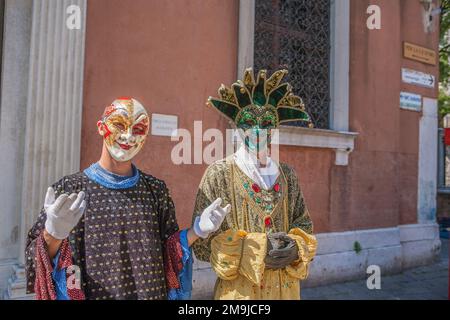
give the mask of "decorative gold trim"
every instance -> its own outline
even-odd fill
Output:
[[[284,69],[280,69],[282,70],[278,70],[273,73],[266,82],[266,91],[265,93],[267,97],[272,90],[273,89],[279,86],[284,76],[288,74],[288,71]]]
[[[234,173],[232,165],[234,165],[229,157],[226,161],[231,167],[230,173],[231,175],[231,179],[228,181],[231,181],[230,185],[231,191],[231,204],[233,208],[233,226],[235,229],[236,230],[242,229],[243,228],[239,228],[239,223],[237,213],[236,197],[235,193],[234,180]]]
[[[283,200],[284,213],[283,218],[284,227],[285,231],[284,232],[288,233],[289,231],[289,220],[288,209],[289,211],[288,204],[288,193],[287,195]],[[279,169],[283,177],[286,182],[288,185],[286,176],[284,172],[284,171],[280,165],[279,168]]]
[[[214,99],[213,97],[209,97],[206,103],[206,106],[211,108],[219,112],[226,118],[230,121],[234,123],[235,120],[228,116],[224,113],[219,111],[213,104],[211,101],[211,99]],[[225,102],[231,104],[230,102],[224,101]],[[237,107],[240,111],[240,108],[236,106],[236,109]],[[218,99],[216,99],[216,100],[220,100]]]
[[[222,84],[218,90],[219,95],[223,101],[224,101],[237,106],[237,101],[235,97],[234,92],[229,88]]]

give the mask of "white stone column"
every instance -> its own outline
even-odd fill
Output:
[[[330,63],[331,100],[330,117],[330,129],[338,131],[349,131],[349,97],[350,83],[349,79],[350,63],[350,0],[331,0],[331,32],[330,36],[331,40]]]
[[[423,98],[423,114],[419,126],[419,154],[418,177],[418,223],[435,223],[436,217],[437,178],[437,165],[438,161],[437,157],[438,151],[437,138],[438,130],[437,99]]]
[[[239,26],[238,43],[238,63],[237,78],[242,77],[242,76],[246,68],[253,68],[254,60],[254,41],[255,19],[255,0],[240,0],[239,5]]]
[[[33,19],[27,111],[24,176],[22,195],[22,209],[23,217],[21,227],[21,235],[25,236],[27,231],[32,225],[40,210],[47,187],[61,177],[79,170],[80,154],[81,121],[85,31],[86,0],[42,0],[33,2]],[[80,30],[69,30],[65,24],[68,17],[66,10],[70,5],[78,5],[82,13],[81,17],[83,22]]]
[[[16,129],[24,130],[23,157],[23,180],[15,199],[20,199],[16,214],[21,216],[18,235],[20,242],[18,253],[19,264],[23,266],[26,234],[34,222],[42,206],[47,187],[65,175],[79,171],[80,157],[81,122],[84,57],[86,0],[41,0],[32,2],[31,31],[28,65],[29,69],[26,84],[26,111],[18,121]],[[67,12],[67,8],[72,5],[79,6],[81,14],[81,29],[69,29],[65,23],[72,14]],[[14,291],[13,296],[21,296],[18,292],[24,288],[23,277],[23,269],[18,268],[12,285],[13,291],[10,284],[9,292]],[[2,102],[2,109],[12,107]]]
[[[9,0],[5,2],[2,59],[0,117],[0,144],[1,148],[0,157],[0,245],[0,294],[5,290],[8,279],[11,275],[19,255],[20,239],[19,231],[21,218],[20,213],[23,171],[23,162],[25,135],[25,125],[27,98],[30,39],[32,8],[32,0]]]

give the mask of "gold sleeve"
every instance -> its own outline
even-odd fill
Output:
[[[299,251],[298,253],[299,259],[297,260],[289,266],[286,267],[286,272],[293,277],[301,280],[305,279],[308,275],[308,268],[310,263],[313,259],[316,253],[317,245],[317,241],[315,237],[298,228],[294,228],[290,230],[288,235],[296,241]]]
[[[304,198],[303,193],[299,184],[297,175],[295,170],[286,164],[282,164],[282,169],[288,182],[288,197],[290,217],[289,218],[289,230],[293,228],[297,228],[301,229],[307,233],[312,234],[313,232],[313,224],[310,217],[309,211]]]
[[[264,261],[267,248],[267,237],[265,233],[248,233],[242,230],[236,231],[229,230],[221,233],[214,238],[211,243],[212,248],[211,261],[211,265],[218,277],[224,280],[232,280],[241,275],[253,283],[259,285],[263,279],[265,266]]]
[[[201,215],[204,209],[210,205],[215,200],[219,197],[223,197],[219,191],[226,189],[223,185],[222,172],[223,168],[217,164],[212,164],[206,170],[202,178],[197,192],[192,219],[192,225],[194,222],[196,217]],[[229,229],[225,220],[224,222],[219,230],[212,234],[206,239],[202,239],[200,238],[193,243],[192,247],[196,258],[202,261],[210,262],[211,248],[211,242],[214,237],[222,231]],[[226,205],[225,201],[220,205],[224,206]]]

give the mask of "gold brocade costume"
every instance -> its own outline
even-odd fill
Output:
[[[222,205],[231,204],[231,212],[227,216],[220,229],[205,239],[199,239],[193,245],[194,254],[200,260],[210,262],[218,277],[215,288],[214,299],[300,299],[300,288],[299,281],[307,277],[309,264],[316,252],[317,242],[312,234],[313,228],[298,182],[296,172],[286,164],[281,163],[279,167],[280,173],[277,179],[277,190],[257,190],[258,198],[250,186],[253,181],[245,175],[234,162],[233,155],[209,166],[201,181],[196,200],[194,212],[200,213],[217,198],[222,198]],[[265,268],[264,260],[266,255],[267,245],[266,225],[269,218],[272,232],[285,231],[297,243],[299,251],[299,259],[286,268],[274,270]]]

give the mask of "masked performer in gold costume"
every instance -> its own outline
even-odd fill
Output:
[[[195,205],[193,221],[203,220],[199,214],[217,198],[221,198],[224,204],[231,204],[231,213],[226,217],[219,230],[209,235],[198,233],[201,238],[193,244],[194,253],[199,260],[210,262],[218,277],[215,288],[214,299],[300,299],[300,280],[307,278],[309,265],[316,252],[317,241],[313,235],[313,225],[300,188],[295,170],[286,164],[277,162],[269,157],[267,146],[271,143],[271,130],[278,128],[281,122],[304,121],[311,126],[311,122],[300,97],[293,95],[291,85],[281,82],[287,73],[286,69],[277,71],[267,80],[266,70],[261,70],[255,80],[252,69],[246,69],[243,81],[238,81],[229,88],[223,85],[219,89],[219,99],[209,97],[207,104],[217,110],[234,123],[239,130],[244,143],[234,154],[209,166],[200,183]]]

